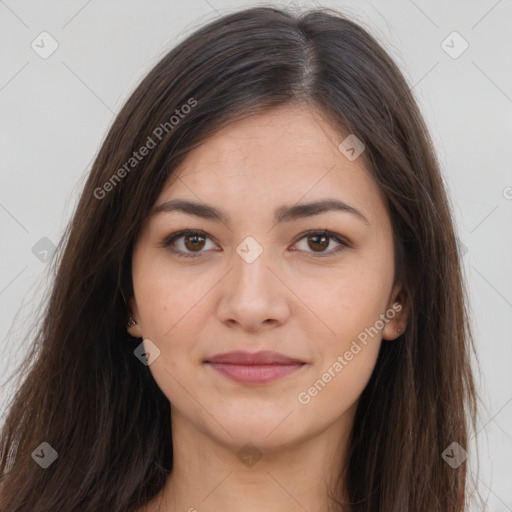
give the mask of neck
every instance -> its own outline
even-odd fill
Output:
[[[334,494],[336,498],[346,500],[345,488],[340,488],[341,477],[350,427],[353,421],[354,407],[324,431],[305,441],[298,441],[286,447],[267,449],[263,452],[251,445],[240,443],[244,448],[230,446],[205,435],[183,418],[176,410],[172,410],[173,454],[173,468],[159,499],[161,512],[182,511],[195,512],[224,511],[265,512],[284,511],[317,512],[329,510],[343,511],[338,504],[336,509],[329,496]]]

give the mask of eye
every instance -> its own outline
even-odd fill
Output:
[[[188,229],[177,232],[171,235],[164,240],[161,245],[163,247],[168,247],[171,252],[179,257],[196,257],[200,255],[202,249],[206,246],[205,241],[210,238],[207,234],[201,231]],[[179,245],[178,249],[175,248]]]
[[[305,233],[298,241],[307,240],[305,252],[307,252],[308,247],[312,249],[312,254],[316,253],[316,257],[325,257],[337,254],[350,246],[350,244],[341,236],[328,230],[318,230]],[[326,250],[333,240],[338,244],[334,249],[327,251]]]
[[[185,229],[172,234],[163,240],[160,246],[168,248],[171,252],[179,257],[190,257],[192,258],[200,256],[207,244],[206,242],[211,239],[205,232],[198,230]],[[305,249],[298,249],[315,254],[316,257],[326,257],[336,254],[351,246],[344,238],[337,234],[328,230],[317,230],[304,233],[295,244],[303,240],[307,240]],[[326,251],[333,240],[337,245],[333,250]],[[213,250],[218,250],[214,244]],[[312,251],[307,250],[308,246]],[[291,250],[297,250],[296,248]]]

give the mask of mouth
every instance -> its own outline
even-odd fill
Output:
[[[225,377],[238,382],[246,383],[261,384],[277,380],[294,373],[303,368],[307,364],[303,361],[289,357],[279,353],[270,351],[262,351],[255,353],[237,351],[217,355],[204,362]]]

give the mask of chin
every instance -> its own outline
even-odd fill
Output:
[[[246,410],[237,417],[234,411],[229,420],[225,418],[220,422],[225,430],[216,424],[215,433],[222,437],[221,443],[228,446],[237,452],[241,447],[251,444],[257,448],[267,453],[278,451],[297,442],[303,437],[308,437],[298,429],[297,417],[292,423],[291,420],[293,413],[288,416],[292,409],[285,413],[264,415],[255,410],[248,416]]]

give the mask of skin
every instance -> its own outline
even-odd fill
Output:
[[[161,352],[148,368],[170,402],[174,452],[173,470],[161,494],[143,509],[147,511],[316,511],[327,511],[329,483],[342,472],[347,442],[358,400],[374,369],[382,339],[393,341],[406,326],[407,314],[404,307],[358,352],[306,405],[298,400],[299,393],[306,391],[347,351],[360,333],[371,326],[400,299],[401,283],[395,283],[392,226],[383,196],[365,166],[364,155],[351,162],[337,149],[344,137],[318,113],[307,106],[289,105],[230,124],[190,153],[163,189],[154,206],[179,197],[224,209],[231,218],[229,224],[174,211],[157,213],[144,224],[134,248],[132,265],[134,294],[129,303],[136,325],[129,328],[130,335],[151,340]],[[267,384],[247,384],[231,381],[203,362],[210,356],[233,350],[273,350],[307,363],[297,372]],[[362,213],[368,222],[349,212],[333,211],[276,224],[273,219],[274,208],[329,198],[340,199]],[[253,237],[264,250],[254,262],[248,264],[235,250],[247,236]],[[207,238],[182,237],[169,247],[160,247],[163,240],[173,233],[186,228],[204,231]],[[320,239],[307,231],[327,229],[345,238],[351,245],[335,253],[340,244],[334,238]],[[236,453],[250,442],[249,455],[261,458],[250,467]],[[170,249],[200,256],[195,258],[177,257]]]

